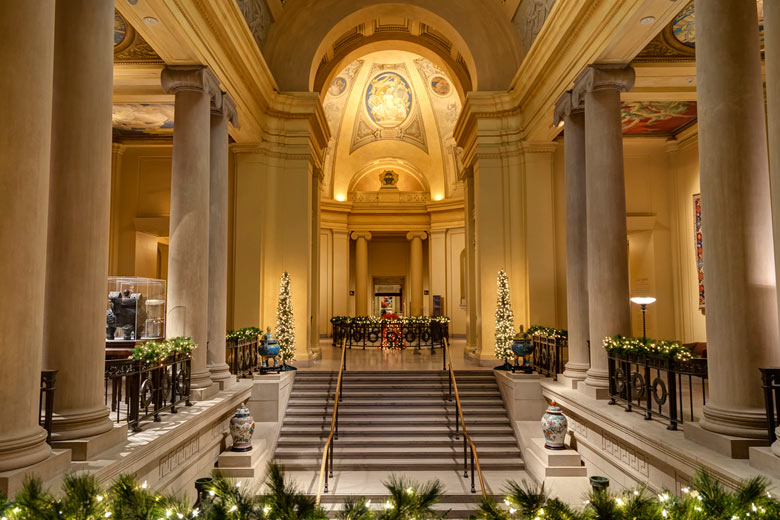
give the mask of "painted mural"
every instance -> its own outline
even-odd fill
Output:
[[[446,96],[450,93],[451,89],[450,83],[447,80],[447,79],[441,76],[434,76],[430,82],[431,90],[435,93],[441,96]]]
[[[114,27],[114,46],[118,46],[124,41],[127,36],[127,25],[123,17],[115,10]]]
[[[693,194],[693,201],[694,231],[695,252],[698,286],[698,300],[700,309],[705,309],[704,271],[703,273],[703,253],[701,199],[701,194]]]
[[[365,97],[365,104],[367,112],[372,121],[381,127],[390,128],[398,126],[406,120],[412,109],[412,91],[407,81],[400,75],[394,72],[383,72],[374,77],[367,86]]]
[[[328,94],[335,96],[339,96],[344,93],[347,87],[347,80],[341,76],[337,76],[332,82],[328,90]]]
[[[672,20],[672,31],[676,39],[681,43],[692,48],[695,47],[695,18],[694,3],[692,1]],[[764,0],[757,0],[757,4],[759,21],[759,27],[761,36],[762,46],[764,34],[763,6]]]
[[[112,118],[113,128],[119,135],[134,136],[169,136],[173,134],[174,120],[174,104],[114,104]]]
[[[690,101],[684,102],[638,102],[622,103],[622,124],[624,134],[644,134],[673,135],[689,124],[695,121],[697,113],[696,108],[696,102]]]

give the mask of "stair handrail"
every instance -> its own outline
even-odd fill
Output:
[[[346,369],[346,347],[347,341],[346,337],[342,341],[342,348],[339,372],[337,381],[330,432],[328,437],[324,446],[316,497],[316,504],[319,505],[323,491],[323,480],[324,482],[324,493],[328,493],[328,477],[333,478],[333,455],[334,445],[333,441],[338,439],[338,414],[339,402],[341,399],[342,381],[343,373]]]
[[[456,421],[455,437],[457,441],[459,436],[458,425],[460,423],[462,431],[464,443],[464,477],[468,479],[468,460],[467,451],[470,450],[471,472],[471,492],[475,494],[475,467],[480,483],[480,490],[483,497],[487,496],[482,472],[476,447],[473,441],[468,433],[463,413],[453,366],[451,356],[448,339],[444,337],[445,351],[448,363],[449,375],[449,398],[451,401],[454,393],[459,421]]]

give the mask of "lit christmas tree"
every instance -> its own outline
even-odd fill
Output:
[[[280,351],[282,358],[283,370],[294,370],[295,368],[288,365],[285,361],[294,359],[295,353],[295,343],[294,320],[290,289],[290,275],[285,271],[281,278],[280,291],[277,312],[277,321],[275,330],[275,334],[280,346]]]
[[[506,362],[499,368],[511,367],[507,360],[515,356],[511,348],[513,342],[513,338],[515,334],[513,320],[513,312],[511,308],[508,277],[504,270],[498,272],[497,287],[497,306],[495,314],[496,325],[495,340],[495,357]]]

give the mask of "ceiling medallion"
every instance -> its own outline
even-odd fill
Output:
[[[382,128],[393,128],[399,126],[408,118],[412,108],[412,91],[407,81],[400,75],[394,72],[383,72],[372,78],[367,87],[365,97],[365,105],[368,115],[373,122]]]

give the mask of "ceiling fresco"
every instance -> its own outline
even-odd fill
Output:
[[[695,57],[695,49],[696,35],[694,2],[692,1],[679,12],[675,18],[636,56],[635,61],[693,61]],[[761,45],[763,49],[764,31],[763,6],[765,0],[757,0]]]
[[[119,12],[115,10],[114,25],[114,63],[143,64],[155,64],[164,63],[160,57],[144,39],[124,18]]]
[[[156,137],[173,135],[174,117],[174,104],[114,104],[112,118],[114,133],[125,138],[135,136],[139,137],[146,136]]]
[[[412,108],[413,94],[408,82],[396,72],[383,72],[372,78],[367,87],[365,95],[365,105],[369,118],[379,126],[385,128],[393,128],[398,126],[406,120],[411,112]]]
[[[622,124],[624,134],[634,135],[638,134],[647,135],[673,135],[694,122],[697,115],[697,110],[696,102],[687,101],[685,102],[631,102],[622,104]]]

